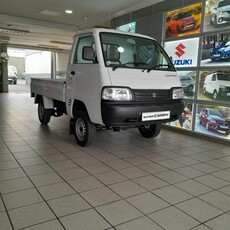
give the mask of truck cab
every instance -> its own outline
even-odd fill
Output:
[[[170,58],[156,40],[147,36],[109,29],[99,28],[86,30],[78,33],[72,46],[71,54],[69,58],[67,78],[65,82],[65,95],[63,99],[66,109],[65,113],[71,115],[70,127],[71,133],[75,134],[76,141],[81,146],[86,146],[92,143],[95,137],[96,130],[111,129],[115,131],[122,129],[137,127],[143,137],[149,138],[157,136],[160,132],[162,123],[177,119],[183,110],[183,105],[182,101],[183,93],[179,78]]]

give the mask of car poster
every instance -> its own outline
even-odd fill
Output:
[[[222,66],[222,67],[226,66],[230,66],[230,33],[218,33],[220,34],[215,34],[203,36],[202,39],[202,43],[201,62],[201,66]]]
[[[165,36],[165,38],[172,38],[201,33],[200,32],[201,17],[202,7],[202,3],[198,3],[193,5],[187,6],[182,8],[167,12],[166,15]]]
[[[168,54],[168,55],[172,57],[173,63],[175,67],[183,67],[181,68],[188,67],[195,67],[197,66],[198,52],[199,42],[199,38],[190,38],[192,39],[187,39],[174,41],[166,42],[165,45],[165,49]]]
[[[230,140],[230,107],[226,107],[217,105],[203,105],[199,104],[198,106],[197,104],[197,109],[195,125],[195,131],[206,135],[213,136],[219,138]]]
[[[184,98],[189,99],[194,99],[195,88],[196,76],[196,71],[177,71],[184,93]]]
[[[230,104],[230,70],[207,70],[205,71],[201,71],[200,74],[198,98],[199,100],[218,101],[225,102]]]
[[[122,31],[135,33],[136,31],[136,22],[132,22],[124,25],[122,25],[116,28],[116,30],[121,30]]]
[[[167,125],[185,129],[190,130],[192,129],[192,115],[193,107],[193,103],[189,102],[184,102],[184,110],[177,120],[170,122],[167,123]]]
[[[203,28],[204,32],[214,31],[221,30],[229,28],[230,30],[230,0],[207,0],[205,6],[204,20],[204,24]]]

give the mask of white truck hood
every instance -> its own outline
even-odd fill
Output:
[[[176,72],[172,71],[167,71],[153,70],[148,73],[147,70],[143,71],[140,69],[134,69],[126,68],[128,69],[122,68],[118,68],[113,71],[112,68],[108,68],[111,84],[113,86],[121,86],[128,87],[134,89],[169,89],[172,87],[181,87],[181,84]]]

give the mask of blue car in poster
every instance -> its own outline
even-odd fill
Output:
[[[228,41],[224,41],[219,44],[216,48],[212,49],[211,54],[210,52],[210,57],[213,62],[216,61],[225,61],[230,60],[230,40],[226,40]]]

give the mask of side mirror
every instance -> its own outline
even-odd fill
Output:
[[[82,56],[84,60],[95,61],[95,56],[93,48],[90,46],[84,46],[82,52]]]

